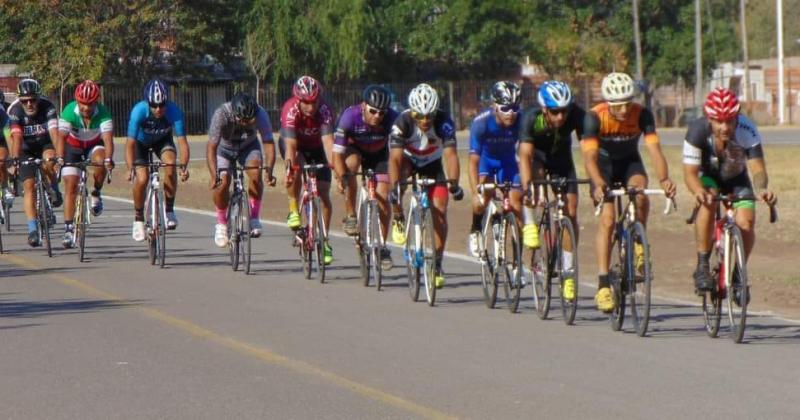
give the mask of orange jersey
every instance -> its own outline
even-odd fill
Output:
[[[655,129],[655,121],[652,113],[637,103],[630,103],[630,109],[625,120],[620,121],[612,117],[609,104],[605,102],[595,106],[586,115],[584,122],[584,132],[581,140],[582,148],[589,150],[599,148],[607,153],[612,159],[623,158],[638,152],[638,140],[643,133],[647,144],[658,143],[659,139]]]

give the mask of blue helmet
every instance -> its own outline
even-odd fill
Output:
[[[145,86],[143,94],[144,98],[148,103],[155,104],[160,104],[165,103],[168,99],[168,89],[165,83],[158,79],[151,79]]]
[[[538,102],[541,107],[546,108],[563,108],[569,106],[572,101],[572,97],[571,92],[567,84],[563,82],[550,80],[543,82],[539,89],[538,96]]]

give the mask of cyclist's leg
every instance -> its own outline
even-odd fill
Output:
[[[327,167],[317,172],[317,178],[319,194],[322,202],[322,207],[323,217],[326,229],[325,233],[327,238],[327,233],[330,228],[330,222],[332,211],[332,205],[330,197],[330,186],[332,178],[331,169]],[[328,161],[325,154],[325,150],[321,147],[304,153],[307,162],[315,164],[323,164],[328,165]]]
[[[610,283],[608,273],[612,238],[615,221],[615,210],[613,200],[609,199],[604,201],[601,212],[595,239],[596,258],[598,269],[598,291],[595,298],[598,308],[602,311],[609,311],[613,309],[613,296],[610,289]],[[624,177],[617,172],[619,172],[611,159],[601,154],[598,158],[598,163],[600,171],[606,183],[610,186],[616,181],[624,181]]]
[[[448,226],[446,214],[449,200],[449,194],[445,176],[441,160],[438,160],[418,169],[418,174],[428,177],[433,178],[440,182],[429,188],[429,194],[432,202],[431,211],[435,235],[435,247],[437,255],[437,265],[440,266],[448,233]]]
[[[345,197],[345,215],[348,217],[355,217],[356,212],[355,205],[356,197],[358,189],[357,181],[357,177],[351,175],[346,186]],[[348,147],[345,153],[345,165],[348,173],[353,174],[357,172],[362,165],[362,157],[359,151],[352,147]]]
[[[755,202],[751,200],[745,200],[734,203],[735,215],[735,223],[740,229],[743,241],[745,256],[745,262],[748,260],[755,243]],[[753,196],[755,195],[749,179],[745,173],[729,181],[733,186],[731,188],[734,196]]]
[[[65,227],[73,222],[75,209],[75,199],[77,192],[77,187],[80,173],[80,169],[75,167],[65,167],[61,169],[61,177],[64,183],[64,191],[65,201],[63,205],[63,211]],[[65,163],[78,163],[82,161],[85,153],[82,149],[73,147],[68,144],[65,147],[64,159]]]
[[[56,179],[55,172],[55,162],[50,160],[55,158],[55,150],[52,143],[48,143],[43,146],[43,150],[41,155],[43,160],[45,160],[43,167],[46,178],[50,183],[47,185],[52,185],[55,189],[55,183]]]
[[[135,170],[134,175],[134,183],[132,191],[132,196],[134,204],[134,232],[140,240],[144,240],[144,217],[145,197],[149,174],[146,166],[134,166]],[[148,163],[148,148],[141,143],[135,140],[134,145],[134,165],[142,165]]]
[[[625,159],[625,185],[643,189],[647,188],[648,184],[648,178],[640,156],[638,152],[629,159]],[[647,195],[641,194],[636,196],[636,207],[638,219],[646,228],[649,214],[650,201]]]
[[[7,168],[8,166],[5,161],[9,156],[9,152],[6,140],[4,136],[0,136],[0,188],[8,188],[7,183]],[[4,193],[4,190],[0,190],[0,193]]]
[[[229,189],[232,177],[228,171],[220,173],[220,183],[212,191],[212,200],[214,204],[216,212],[217,224],[227,225],[227,211],[229,204]],[[230,157],[218,146],[216,156],[216,163],[217,169],[228,169],[230,166]]]
[[[174,213],[174,204],[176,195],[177,183],[177,168],[174,166],[168,166],[164,168],[164,177],[163,181],[164,185],[165,201],[166,213]],[[158,145],[157,154],[162,162],[169,165],[174,165],[176,161],[177,152],[172,138],[169,138]]]
[[[95,165],[90,172],[92,173],[94,181],[92,195],[96,192],[98,197],[106,178],[106,169],[104,163],[107,153],[104,145],[101,143],[90,149],[89,155],[93,164]]]
[[[250,219],[250,227],[254,232],[254,236],[259,236],[261,232],[260,218],[263,192],[264,187],[262,169],[245,169],[248,181],[247,186],[249,199]],[[239,157],[240,163],[245,167],[261,167],[263,160],[260,144],[256,144],[246,152],[242,152]]]
[[[388,199],[390,188],[388,173],[388,159],[389,155],[388,150],[384,148],[379,152],[368,154],[362,154],[360,165],[362,171],[372,170],[376,175],[377,184],[376,189],[376,197],[378,204],[382,238],[387,239],[388,229],[390,218],[390,211]]]
[[[36,214],[35,203],[36,195],[34,191],[35,187],[35,171],[36,169],[34,165],[21,165],[19,168],[19,178],[22,184],[24,197],[23,202],[23,207],[29,226],[29,231],[31,231],[30,226],[32,220],[35,225]],[[23,146],[23,150],[19,158],[21,161],[40,157],[40,152],[37,150],[33,150],[29,149],[25,146]]]
[[[499,162],[488,157],[475,154],[469,154],[470,166],[470,172],[477,168],[476,190],[472,197],[471,205],[472,213],[472,221],[470,231],[470,252],[476,252],[478,239],[477,234],[481,229],[481,224],[487,203],[490,198],[490,193],[479,194],[477,191],[477,186],[494,178],[500,168]]]
[[[509,193],[509,200],[518,222],[521,223],[522,217],[522,190],[519,172],[519,167],[514,157],[503,162],[500,170],[498,174],[498,181],[502,183],[507,182],[512,182],[512,188]]]

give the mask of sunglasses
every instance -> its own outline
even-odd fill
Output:
[[[251,125],[256,122],[256,117],[243,119],[236,117],[236,120],[239,124],[244,125]]]
[[[149,107],[154,109],[158,109],[166,107],[166,103],[155,104],[153,103],[149,103]]]
[[[317,103],[317,101],[306,101],[302,100],[300,101],[302,104],[311,105],[316,105]]]
[[[552,115],[563,115],[567,113],[569,109],[565,108],[550,108],[546,110],[548,111],[547,112]]]
[[[372,115],[377,115],[381,116],[385,115],[387,111],[383,109],[379,109],[371,107],[372,106],[367,106],[367,111]]]
[[[23,104],[28,105],[35,104],[39,100],[35,99],[21,99],[19,101]]]
[[[498,111],[502,113],[518,113],[520,108],[519,105],[498,105]]]
[[[418,121],[424,121],[431,120],[433,117],[434,113],[426,114],[422,114],[412,110],[411,114],[412,118]]]

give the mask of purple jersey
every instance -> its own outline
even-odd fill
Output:
[[[360,103],[349,107],[340,116],[335,134],[335,138],[333,152],[338,153],[345,153],[349,145],[353,146],[359,151],[365,153],[374,153],[386,148],[392,125],[398,114],[393,109],[388,109],[381,122],[378,126],[374,127],[368,126],[365,122],[362,113],[362,107]]]

